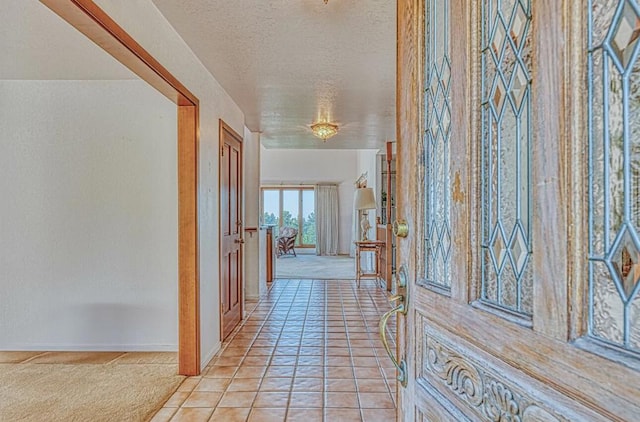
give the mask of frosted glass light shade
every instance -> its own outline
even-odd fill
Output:
[[[315,136],[325,141],[338,133],[338,125],[330,123],[317,123],[310,126],[312,131]]]

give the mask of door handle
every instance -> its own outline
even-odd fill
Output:
[[[396,295],[389,298],[389,302],[394,302],[399,301],[400,303],[392,309],[385,313],[381,318],[379,326],[379,332],[386,352],[399,373],[397,379],[403,387],[406,387],[408,379],[407,372],[406,361],[403,359],[399,362],[393,354],[389,345],[386,333],[386,326],[390,317],[396,314],[406,315],[408,310],[407,308],[409,303],[409,290],[407,284],[407,276],[405,267],[401,266],[396,275],[396,286],[400,288],[405,288],[405,295]]]
[[[408,225],[406,220],[401,219],[399,220],[395,220],[392,225],[392,231],[395,236],[398,237],[406,238],[408,236],[409,230]]]
[[[240,238],[241,239],[234,239],[234,243],[239,244],[243,244],[245,243],[244,239]]]

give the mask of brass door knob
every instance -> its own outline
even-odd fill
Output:
[[[408,225],[406,220],[395,220],[392,225],[393,234],[397,237],[407,238],[409,231]]]

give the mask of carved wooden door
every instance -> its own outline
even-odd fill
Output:
[[[640,89],[640,0],[398,0],[398,217],[407,221],[409,235],[398,239],[398,275],[407,313],[398,320],[398,351],[407,385],[399,388],[399,420],[440,421],[573,421],[640,420]]]

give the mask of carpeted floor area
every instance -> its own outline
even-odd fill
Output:
[[[147,421],[177,389],[185,377],[177,375],[176,353],[39,353],[29,358],[28,352],[0,352],[0,362],[15,362],[11,363],[0,363],[0,421]]]
[[[348,256],[319,256],[307,254],[298,254],[297,257],[290,255],[286,255],[281,257],[276,260],[276,278],[281,279],[305,279],[328,280],[351,280],[355,279],[355,259]]]

